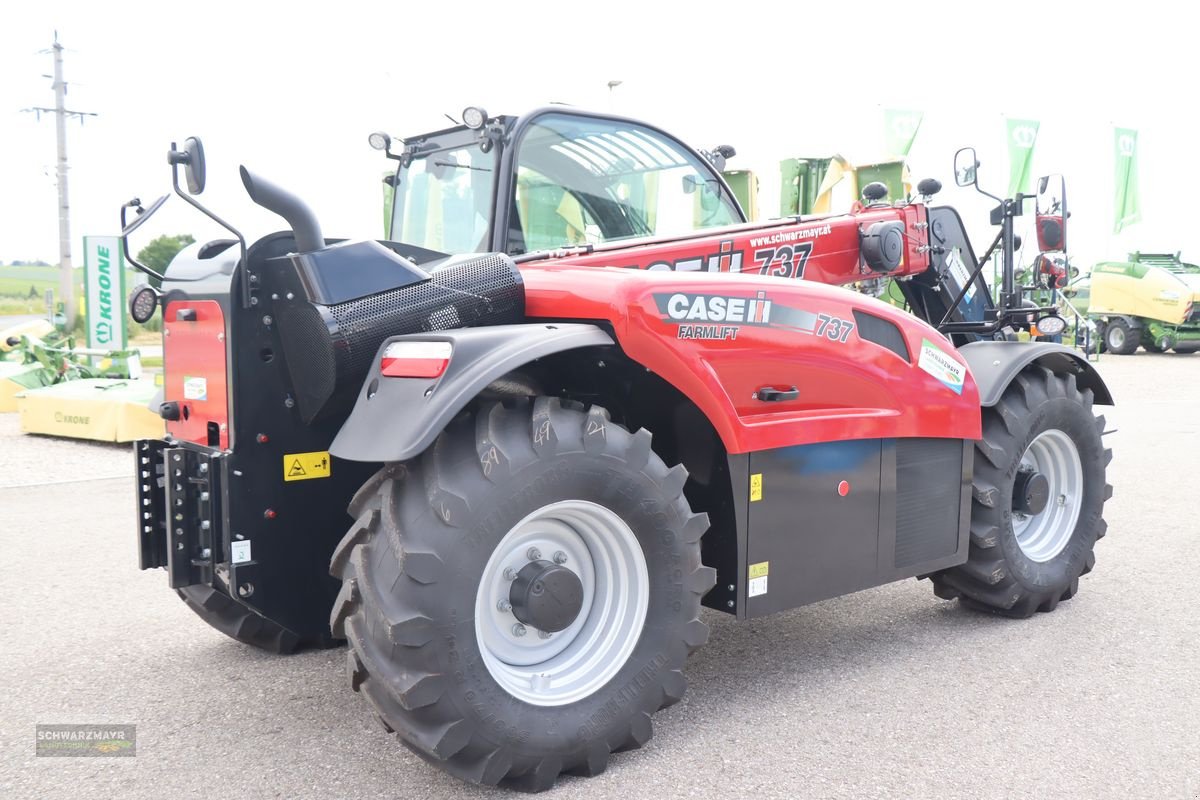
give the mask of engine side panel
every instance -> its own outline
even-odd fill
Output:
[[[753,618],[951,566],[966,560],[969,537],[972,443],[951,439],[909,438],[903,439],[868,439],[793,446],[752,453],[748,456],[749,483],[734,490],[748,493],[744,572],[739,577],[738,616]]]
[[[554,266],[535,262],[523,265],[528,317],[608,322],[625,353],[665,379],[694,401],[712,422],[730,454],[835,440],[904,437],[975,439],[980,435],[979,395],[966,363],[942,335],[904,312],[850,290],[779,278],[732,274],[721,280],[670,272]],[[763,389],[794,390],[797,396],[772,401]],[[866,334],[859,321],[871,317]]]

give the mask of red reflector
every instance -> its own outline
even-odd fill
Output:
[[[844,497],[848,495],[850,491],[850,485],[847,481],[843,480],[838,485],[838,492],[840,496]]]
[[[441,376],[448,366],[452,350],[451,344],[447,342],[395,342],[386,347],[381,360],[381,375],[388,377],[415,378],[436,378]]]

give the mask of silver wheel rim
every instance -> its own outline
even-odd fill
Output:
[[[648,609],[649,576],[641,546],[631,528],[611,510],[588,501],[568,500],[545,505],[520,521],[502,538],[485,567],[478,588],[475,609],[475,632],[484,664],[497,683],[512,696],[536,706],[561,706],[581,700],[604,686],[627,661],[639,639]],[[545,637],[533,627],[525,627],[523,636],[515,633],[519,620],[505,607],[512,576],[528,563],[531,549],[537,549],[544,559],[558,561],[577,575],[583,587],[582,611],[568,628]]]
[[[1119,326],[1111,326],[1108,332],[1110,349],[1119,349],[1123,347],[1125,343],[1125,331]]]
[[[1045,508],[1038,514],[1013,513],[1012,526],[1018,545],[1025,556],[1036,562],[1045,562],[1055,557],[1066,547],[1076,527],[1082,506],[1083,478],[1082,464],[1075,444],[1065,432],[1057,429],[1049,429],[1039,434],[1030,444],[1021,459],[1021,468],[1040,472],[1049,483],[1049,499]]]

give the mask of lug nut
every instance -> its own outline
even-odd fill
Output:
[[[526,626],[520,623],[515,623],[512,628],[512,632],[514,636],[521,637],[525,636],[527,632]]]
[[[497,604],[497,609],[502,612],[507,613],[511,611],[511,604],[508,600],[500,599]]]
[[[552,635],[550,632],[539,630],[538,633],[539,638],[545,640],[550,639]]]
[[[511,568],[506,568],[503,573],[503,578],[507,581],[513,581],[517,576],[516,571]]]
[[[554,563],[558,564],[562,564],[567,562],[568,558],[565,552],[561,551],[556,551],[553,556]]]
[[[539,549],[535,547],[530,547],[526,554],[528,560],[533,561],[537,561],[541,559],[542,555]]]

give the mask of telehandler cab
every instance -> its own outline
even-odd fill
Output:
[[[941,186],[923,180],[920,200],[886,204],[871,185],[849,214],[748,223],[714,165],[731,147],[706,156],[653,126],[554,106],[514,118],[468,109],[461,126],[393,143],[381,133],[371,141],[398,162],[391,241],[332,241],[301,200],[242,167],[241,179],[252,200],[284,217],[291,228],[251,243],[194,199],[205,187],[204,151],[196,138],[169,152],[175,193],[230,230],[233,238],[191,246],[130,298],[134,318],[164,313],[166,439],[137,442],[140,567],[166,569],[170,585],[203,619],[234,638],[275,652],[347,642],[348,680],[407,747],[462,780],[542,791],[564,772],[597,775],[615,751],[639,747],[651,737],[651,714],[683,698],[687,657],[709,637],[701,604],[745,620],[908,577],[930,578],[936,596],[989,612],[1024,618],[1074,596],[1104,529],[1107,451],[1093,405],[1113,402],[1094,366],[1064,346],[1013,341],[1012,330],[1034,313],[1043,332],[1058,324],[1054,308],[1023,308],[1013,279],[1014,221],[1028,198],[995,199],[1004,274],[999,303],[993,303],[957,212],[925,203]],[[837,285],[896,278],[913,314]],[[1044,245],[1065,242],[1065,202],[1038,215]],[[977,162],[969,148],[955,157],[959,185],[975,185]],[[125,226],[126,237],[144,222],[165,196]],[[1045,180],[1063,201],[1062,180]]]

